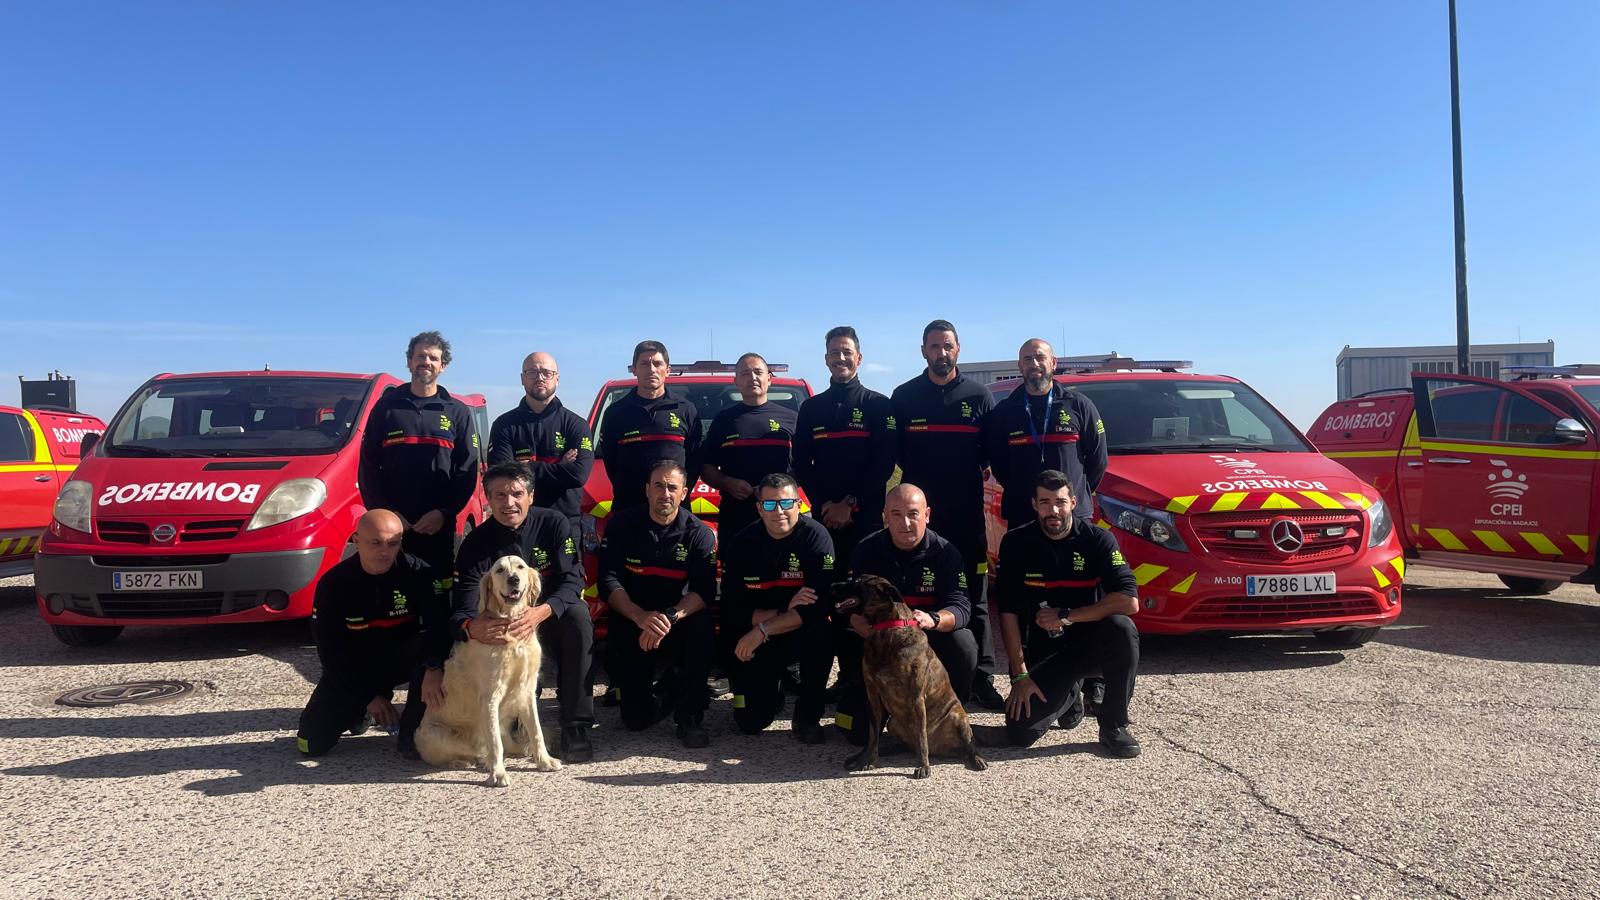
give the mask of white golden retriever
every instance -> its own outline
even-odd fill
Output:
[[[441,708],[428,707],[414,741],[423,760],[435,766],[469,766],[479,762],[490,773],[486,784],[499,787],[509,786],[504,756],[531,757],[538,771],[554,771],[561,765],[547,753],[537,712],[537,683],[542,655],[537,635],[521,642],[494,644],[469,640],[457,643],[445,666],[443,681],[445,701]],[[479,585],[479,615],[515,617],[537,602],[541,588],[539,574],[516,555],[499,558]]]

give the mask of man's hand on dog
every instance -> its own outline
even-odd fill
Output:
[[[367,712],[373,719],[375,724],[381,727],[390,728],[396,725],[399,720],[399,714],[389,698],[382,696],[377,696],[372,699],[367,706]]]
[[[1031,714],[1031,702],[1036,698],[1042,702],[1046,700],[1045,694],[1031,678],[1025,678],[1014,682],[1005,704],[1007,717],[1014,720],[1020,720],[1027,717]]]
[[[937,627],[937,619],[928,613],[922,610],[914,610],[912,615],[919,628],[926,630],[935,630]]]
[[[472,619],[468,626],[469,636],[474,640],[485,643],[508,643],[528,640],[540,625],[551,614],[548,605],[542,604],[533,610],[514,618],[507,618],[491,616],[482,616]]]
[[[422,699],[425,706],[438,708],[445,703],[445,694],[443,686],[443,669],[427,668],[424,673],[421,687]]]

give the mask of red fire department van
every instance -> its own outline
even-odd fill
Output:
[[[1396,519],[1406,555],[1431,565],[1497,574],[1506,586],[1517,593],[1544,594],[1567,582],[1597,584],[1595,551],[1600,515],[1600,365],[1554,367],[1506,367],[1511,382],[1447,374],[1413,373],[1411,390],[1380,392],[1333,403],[1308,434],[1324,454],[1341,461],[1381,491]]]
[[[85,435],[102,433],[106,425],[98,418],[74,411],[47,407],[23,408],[0,406],[0,579],[31,573],[35,556],[49,522],[57,491],[78,465],[81,443]]]
[[[113,640],[125,626],[259,622],[310,616],[316,579],[344,557],[356,521],[364,511],[356,488],[360,439],[372,405],[386,388],[403,383],[390,375],[257,371],[155,376],[132,395],[62,489],[34,569],[39,610],[62,642],[94,646]],[[483,519],[486,506],[480,487],[456,523],[458,533]],[[482,395],[455,395],[472,408],[481,446],[488,430]]]
[[[1247,385],[1229,376],[1186,374],[1187,362],[1143,362],[1118,359],[1057,376],[1057,381],[1092,400],[1102,416],[1110,460],[1096,497],[1096,524],[1112,530],[1138,581],[1141,607],[1133,621],[1150,633],[1312,631],[1322,641],[1347,646],[1363,644],[1400,614],[1404,561],[1386,504],[1371,486],[1320,453],[1276,409]],[[1000,487],[990,479],[986,505],[991,562],[1007,525],[1000,517]],[[1019,379],[1009,379],[990,386],[997,402],[1022,386]]]
[[[719,412],[742,401],[734,380],[735,365],[717,361],[698,361],[688,364],[671,366],[667,390],[696,404],[703,437]],[[598,636],[603,636],[606,605],[598,595],[596,554],[611,508],[612,488],[603,463],[597,458],[584,491],[581,505],[586,586],[585,595],[595,619]],[[803,379],[779,376],[789,368],[783,364],[771,364],[772,380],[768,395],[768,401],[797,410],[813,394],[809,386]],[[599,391],[588,418],[595,448],[600,448],[602,416],[609,406],[636,388],[638,382],[631,378],[608,381]],[[703,482],[697,482],[691,491],[690,510],[715,530],[721,500],[719,492]],[[802,510],[808,509],[802,495]]]

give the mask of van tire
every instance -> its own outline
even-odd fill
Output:
[[[76,647],[90,647],[107,645],[116,639],[123,630],[123,626],[81,626],[51,625],[55,637],[64,644]]]
[[[1499,580],[1513,593],[1529,595],[1543,595],[1551,593],[1563,584],[1563,580],[1547,580],[1528,577],[1505,575],[1498,575]]]
[[[1377,627],[1358,628],[1323,630],[1314,632],[1315,637],[1322,642],[1333,646],[1346,647],[1355,647],[1363,645],[1370,641],[1381,629]]]

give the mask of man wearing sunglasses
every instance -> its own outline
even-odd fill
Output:
[[[736,726],[746,735],[761,732],[776,718],[783,702],[782,673],[789,664],[799,661],[801,689],[793,717],[793,735],[804,744],[820,744],[826,739],[819,722],[824,708],[824,689],[832,664],[831,606],[830,586],[834,578],[833,546],[826,529],[811,518],[801,516],[796,479],[776,472],[763,478],[756,489],[760,520],[727,539],[722,551],[723,573],[722,583],[723,627],[743,632],[735,647],[736,666],[730,674]]]
[[[584,419],[564,406],[556,394],[560,377],[556,360],[551,354],[542,351],[529,354],[522,363],[521,382],[526,394],[521,403],[496,419],[490,430],[488,462],[491,466],[514,461],[524,464],[533,475],[533,502],[535,507],[552,509],[567,517],[575,534],[581,534],[580,524],[582,489],[595,462],[591,434]]]

